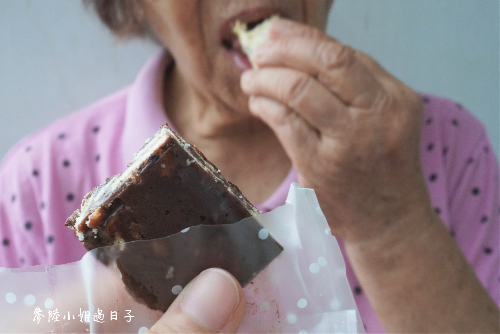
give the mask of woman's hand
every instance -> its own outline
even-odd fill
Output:
[[[386,72],[371,58],[340,43],[314,28],[284,20],[278,20],[272,24],[270,34],[271,42],[257,49],[252,58],[261,69],[244,73],[241,79],[242,90],[250,96],[249,107],[252,113],[259,117],[273,129],[298,172],[300,184],[315,190],[333,233],[344,239],[347,256],[365,293],[387,332],[498,332],[498,308],[481,285],[470,266],[444,225],[433,211],[421,168],[419,147],[423,108],[419,95]]]
[[[236,279],[228,273],[220,269],[209,269],[203,272],[185,287],[163,316],[147,333],[236,333],[238,329],[244,313],[245,305],[245,300],[242,288]]]
[[[368,56],[338,42],[317,29],[291,21],[279,20],[273,23],[270,32],[270,42],[257,49],[252,58],[259,66],[259,70],[244,72],[241,82],[242,90],[250,96],[249,108],[253,114],[259,117],[274,130],[299,174],[299,183],[315,190],[333,233],[347,241],[358,241],[376,238],[393,229],[399,230],[397,224],[404,224],[408,215],[433,215],[425,182],[421,169],[419,149],[423,107],[420,96],[388,73]]]

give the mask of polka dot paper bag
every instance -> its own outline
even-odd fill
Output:
[[[364,329],[346,278],[344,261],[335,238],[331,234],[313,191],[294,184],[290,189],[286,204],[268,213],[245,219],[235,224],[214,226],[195,226],[166,238],[128,243],[120,246],[103,247],[89,252],[79,262],[55,266],[37,266],[20,269],[0,269],[0,312],[0,332],[33,332],[143,333],[154,324],[187,283],[203,269],[218,266],[230,271],[244,286],[247,305],[240,332],[323,333],[364,333]]]

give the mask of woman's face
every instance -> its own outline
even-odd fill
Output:
[[[239,79],[242,72],[250,67],[248,60],[236,43],[236,38],[231,29],[238,19],[251,25],[278,13],[282,17],[312,25],[324,30],[329,9],[331,5],[332,0],[143,0],[146,18],[162,43],[169,49],[175,60],[177,68],[188,85],[207,99],[227,108],[241,112],[247,112],[247,99],[240,90]]]

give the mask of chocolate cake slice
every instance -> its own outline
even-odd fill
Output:
[[[87,250],[102,246],[121,244],[128,241],[160,238],[174,234],[188,227],[201,224],[208,225],[233,223],[260,212],[246,199],[236,186],[224,179],[219,171],[198,149],[187,143],[166,125],[163,125],[153,137],[147,140],[143,148],[137,153],[125,172],[109,178],[102,184],[91,191],[83,200],[81,209],[75,211],[65,224],[74,231]]]
[[[281,253],[282,247],[270,236],[261,238],[259,233],[263,227],[253,218],[234,229],[231,224],[258,214],[258,210],[246,199],[236,186],[224,179],[218,169],[195,147],[187,143],[165,124],[153,135],[129,164],[126,171],[110,178],[87,194],[82,203],[81,209],[74,212],[64,224],[72,229],[88,251],[97,248],[93,253],[105,265],[115,260],[125,286],[133,297],[153,309],[165,311],[182,288],[202,271],[211,267],[223,268],[232,273],[243,286],[248,283],[276,257]],[[120,248],[101,247],[119,244]],[[179,232],[184,232],[169,238],[163,238]],[[128,242],[150,240],[149,242]]]

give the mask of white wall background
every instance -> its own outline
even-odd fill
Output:
[[[135,41],[119,44],[91,13],[85,11],[80,0],[0,0],[0,159],[21,138],[56,119],[88,104],[132,82],[139,69],[157,47],[142,41]],[[444,96],[454,99],[473,111],[486,126],[498,157],[499,148],[499,0],[422,0],[416,1],[394,0],[337,0],[330,16],[328,32],[343,42],[351,45],[371,55],[396,76],[417,90]]]

